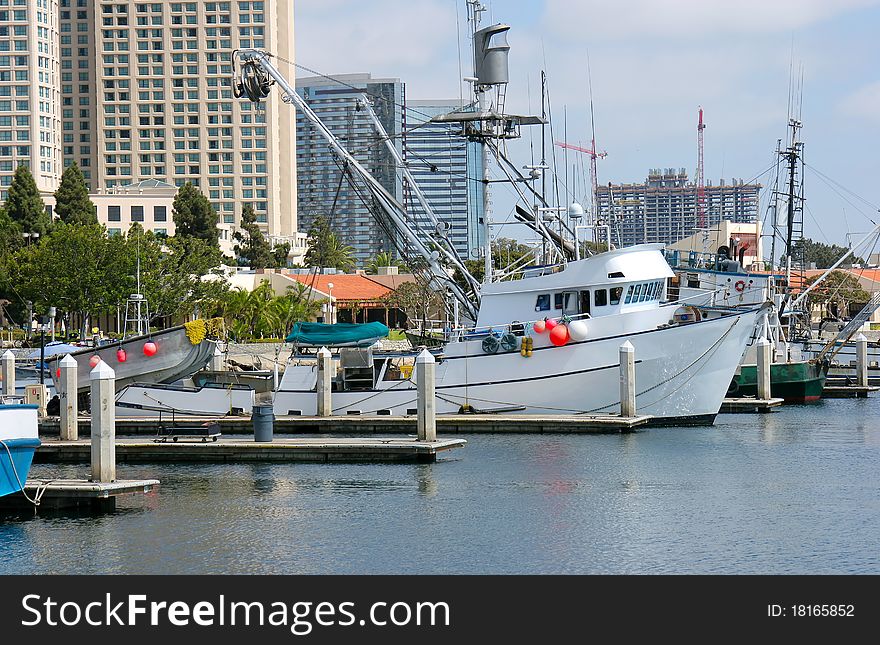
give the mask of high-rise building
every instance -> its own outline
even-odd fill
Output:
[[[612,242],[621,246],[655,242],[670,244],[692,235],[698,229],[697,196],[696,184],[689,182],[686,169],[651,169],[645,183],[598,186],[599,218],[612,225]],[[715,227],[723,220],[739,223],[752,223],[757,221],[760,184],[745,183],[741,180],[726,181],[721,179],[719,185],[705,185],[705,220],[707,228]]]
[[[367,111],[359,108],[358,103],[364,94],[369,99],[380,121],[399,152],[403,153],[404,84],[398,79],[373,79],[370,74],[353,74],[328,77],[296,78],[296,90],[351,154],[400,202],[404,198],[394,159],[376,133]],[[394,231],[379,224],[373,213],[382,212],[365,190],[352,188],[339,159],[334,155],[321,135],[301,114],[297,114],[297,183],[298,213],[301,231],[307,231],[316,217],[325,215],[342,242],[351,246],[358,261],[364,263],[380,252],[392,250]]]
[[[225,2],[149,2],[125,0],[60,0],[60,4],[62,127],[65,164],[79,163],[93,192],[99,193],[152,179],[178,186],[190,181],[208,196],[220,216],[221,239],[229,239],[240,221],[242,205],[251,203],[265,232],[272,236],[290,236],[296,228],[296,183],[289,179],[296,174],[295,112],[274,92],[259,105],[232,97],[232,50],[250,47],[269,50],[277,57],[273,61],[286,76],[294,78],[293,0],[241,0]],[[120,222],[125,230],[131,222]]]
[[[0,3],[0,201],[4,201],[15,170],[22,163],[28,166],[40,191],[51,192],[56,189],[62,172],[59,28],[58,0],[8,0]]]
[[[407,101],[405,147],[406,164],[429,204],[440,220],[449,223],[448,237],[463,259],[476,259],[483,244],[483,230],[482,221],[484,210],[483,157],[480,144],[468,141],[463,135],[461,123],[432,123],[432,118],[453,112],[460,112],[463,108],[461,102],[453,99],[437,101]],[[416,215],[420,223],[426,220],[424,210],[415,198],[405,190],[406,207]]]

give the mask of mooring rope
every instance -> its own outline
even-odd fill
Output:
[[[20,491],[27,501],[33,504],[35,507],[40,505],[42,496],[48,488],[52,480],[48,480],[45,482],[38,485],[34,498],[29,497],[25,489],[25,484],[21,481],[10,449],[5,440],[0,440],[0,444],[2,444],[6,451],[9,458],[9,462],[16,480],[18,484]]]

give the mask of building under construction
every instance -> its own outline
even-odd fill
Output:
[[[697,184],[688,180],[687,169],[650,169],[646,182],[639,184],[612,184],[597,187],[599,219],[611,226],[612,241],[617,247],[643,243],[658,242],[669,244],[694,234],[699,228]],[[752,223],[757,221],[760,184],[747,184],[740,180],[726,181],[721,179],[719,185],[705,185],[705,226],[711,228],[723,220],[739,223]]]

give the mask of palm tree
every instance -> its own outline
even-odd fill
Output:
[[[314,221],[308,233],[308,247],[305,257],[305,261],[308,266],[323,268],[328,267],[334,267],[345,272],[353,270],[356,264],[353,248],[341,242],[335,233],[330,227],[329,222],[322,216],[318,216]]]
[[[391,253],[387,251],[383,251],[374,256],[368,263],[366,267],[367,272],[371,274],[377,274],[379,267],[384,267],[397,266],[400,262],[394,259]]]

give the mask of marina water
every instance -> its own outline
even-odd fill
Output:
[[[111,574],[160,573],[260,574],[671,573],[843,574],[880,573],[876,537],[880,532],[880,397],[863,400],[826,400],[813,405],[791,406],[769,414],[720,415],[714,427],[652,429],[628,435],[470,435],[467,447],[447,454],[435,464],[189,464],[119,465],[121,478],[156,477],[163,482],[155,494],[121,499],[116,513],[103,515],[42,513],[0,517],[0,574],[76,573]],[[34,465],[31,476],[84,476],[87,466]]]

